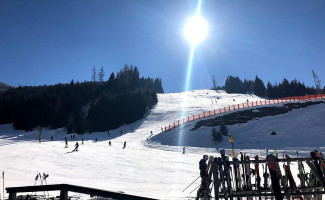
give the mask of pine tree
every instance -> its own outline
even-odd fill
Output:
[[[94,82],[96,82],[96,70],[95,65],[92,70],[92,75],[91,80]]]
[[[318,77],[318,75],[313,71],[315,70],[312,70],[312,74],[314,79],[316,90],[316,91],[318,94],[321,93],[321,82]]]
[[[266,94],[266,88],[262,80],[257,76],[256,75],[254,89],[254,93],[255,95],[264,97]]]
[[[212,81],[213,87],[212,85],[212,90],[217,90],[217,85],[214,75],[212,75]]]
[[[228,136],[228,129],[224,122],[223,122],[221,126],[220,127],[219,131],[222,135],[227,136]]]
[[[216,130],[213,126],[212,133],[213,141],[215,141],[215,143],[218,142],[222,141],[223,138],[220,132],[221,131],[216,131]]]
[[[98,72],[99,82],[103,82],[104,80],[105,73],[103,67],[104,66],[102,66],[99,73]]]

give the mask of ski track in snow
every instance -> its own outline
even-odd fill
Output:
[[[256,95],[228,94],[223,91],[201,90],[180,93],[158,94],[158,104],[152,109],[147,117],[129,125],[125,125],[110,131],[110,136],[105,132],[98,132],[90,134],[76,135],[76,140],[71,140],[64,129],[48,130],[43,130],[41,145],[38,141],[38,131],[27,132],[13,129],[11,124],[0,125],[0,170],[5,172],[5,187],[35,185],[35,177],[38,172],[50,174],[47,184],[72,184],[117,192],[160,199],[187,199],[195,196],[196,192],[189,193],[200,184],[199,180],[184,192],[184,188],[199,176],[198,162],[204,154],[219,156],[218,151],[225,147],[227,155],[232,155],[228,138],[224,138],[222,143],[215,144],[212,140],[211,127],[202,127],[195,131],[189,131],[198,120],[189,123],[165,133],[161,133],[161,129],[181,118],[230,105],[260,100]],[[280,155],[287,153],[293,157],[298,149],[300,156],[308,156],[310,151],[314,149],[324,151],[325,147],[324,120],[325,104],[319,104],[302,109],[298,109],[288,113],[272,117],[266,117],[243,124],[228,126],[229,130],[234,136],[236,153],[243,152],[251,156],[259,155],[261,159],[265,157],[265,149],[277,149]],[[89,199],[89,195],[70,193],[68,194],[83,199]],[[80,144],[78,152],[67,153],[72,151],[77,140]],[[69,147],[64,149],[64,136],[68,137]],[[274,130],[278,133],[275,137],[268,133]],[[186,146],[186,154],[182,154],[183,146]],[[296,166],[292,165],[293,174],[297,170]],[[81,146],[81,138],[84,138],[85,144]],[[124,141],[126,141],[126,149],[122,149]],[[50,192],[51,195],[58,195],[58,192]],[[49,141],[52,135],[55,141]],[[110,139],[112,146],[107,146]],[[97,136],[98,142],[93,142]],[[43,194],[41,191],[36,194]]]

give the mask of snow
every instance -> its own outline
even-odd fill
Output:
[[[110,131],[110,136],[105,132],[98,132],[90,134],[76,135],[76,140],[71,140],[64,129],[48,130],[43,130],[42,137],[42,143],[38,143],[38,131],[27,132],[13,129],[12,124],[0,125],[0,170],[5,172],[5,187],[35,185],[35,177],[38,172],[50,174],[47,184],[72,184],[117,192],[122,191],[129,194],[160,199],[187,199],[195,196],[196,191],[190,194],[193,189],[200,184],[199,180],[183,193],[184,188],[199,176],[198,162],[204,154],[218,156],[219,149],[226,148],[226,154],[231,155],[230,145],[228,138],[224,138],[223,142],[216,144],[212,141],[211,127],[202,127],[194,131],[190,131],[197,121],[191,122],[165,133],[161,133],[161,128],[189,115],[197,114],[202,112],[249,101],[257,101],[262,99],[254,95],[234,94],[228,94],[223,91],[200,90],[178,93],[158,94],[158,104],[152,109],[147,117],[131,124]],[[279,154],[288,153],[293,156],[298,149],[301,156],[308,156],[309,151],[315,149],[324,151],[325,134],[323,134],[325,104],[318,104],[302,109],[298,109],[285,114],[253,120],[245,124],[228,126],[229,130],[234,136],[236,152],[240,151],[251,156],[258,154],[261,158],[265,157],[266,148],[279,150]],[[76,141],[80,144],[83,136],[85,144],[79,146],[79,151],[70,153]],[[64,137],[68,138],[70,147],[64,148]],[[90,195],[73,194],[82,199],[88,199]],[[186,154],[182,154],[183,146],[186,146]],[[276,131],[277,135],[270,135],[270,131]],[[126,148],[122,149],[124,141],[126,141]],[[108,141],[112,141],[112,146],[108,146]],[[55,141],[49,141],[52,135]],[[93,142],[97,136],[98,142]],[[50,194],[59,194],[54,192]]]

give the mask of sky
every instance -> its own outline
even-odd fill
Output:
[[[290,80],[296,79],[310,86],[314,85],[312,70],[316,72],[321,80],[325,78],[325,1],[317,0],[260,1],[256,0],[236,1],[202,0],[200,14],[208,21],[209,29],[207,39],[195,47],[190,84],[185,88],[186,77],[191,46],[184,36],[182,31],[187,18],[194,15],[198,4],[197,0],[98,0],[28,0],[0,0],[0,81],[13,86],[26,85],[38,85],[62,83],[68,83],[72,80],[77,81],[90,81],[93,65],[99,70],[103,66],[107,80],[111,72],[117,73],[125,64],[137,66],[142,77],[161,78],[165,92],[177,92],[195,89],[208,89],[212,87],[212,75],[214,75],[218,85],[223,85],[228,75],[254,80],[257,74],[264,82],[279,83],[284,77]]]

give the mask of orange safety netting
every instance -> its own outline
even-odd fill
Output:
[[[166,126],[165,127],[164,131],[166,132],[182,124],[199,119],[208,117],[216,115],[223,113],[225,113],[236,110],[251,107],[263,105],[275,104],[296,101],[312,100],[317,99],[325,99],[325,94],[317,94],[315,95],[298,96],[279,98],[280,99],[267,100],[263,100],[252,102],[248,102],[234,105],[222,108],[216,109],[193,115],[180,119],[173,123]]]

